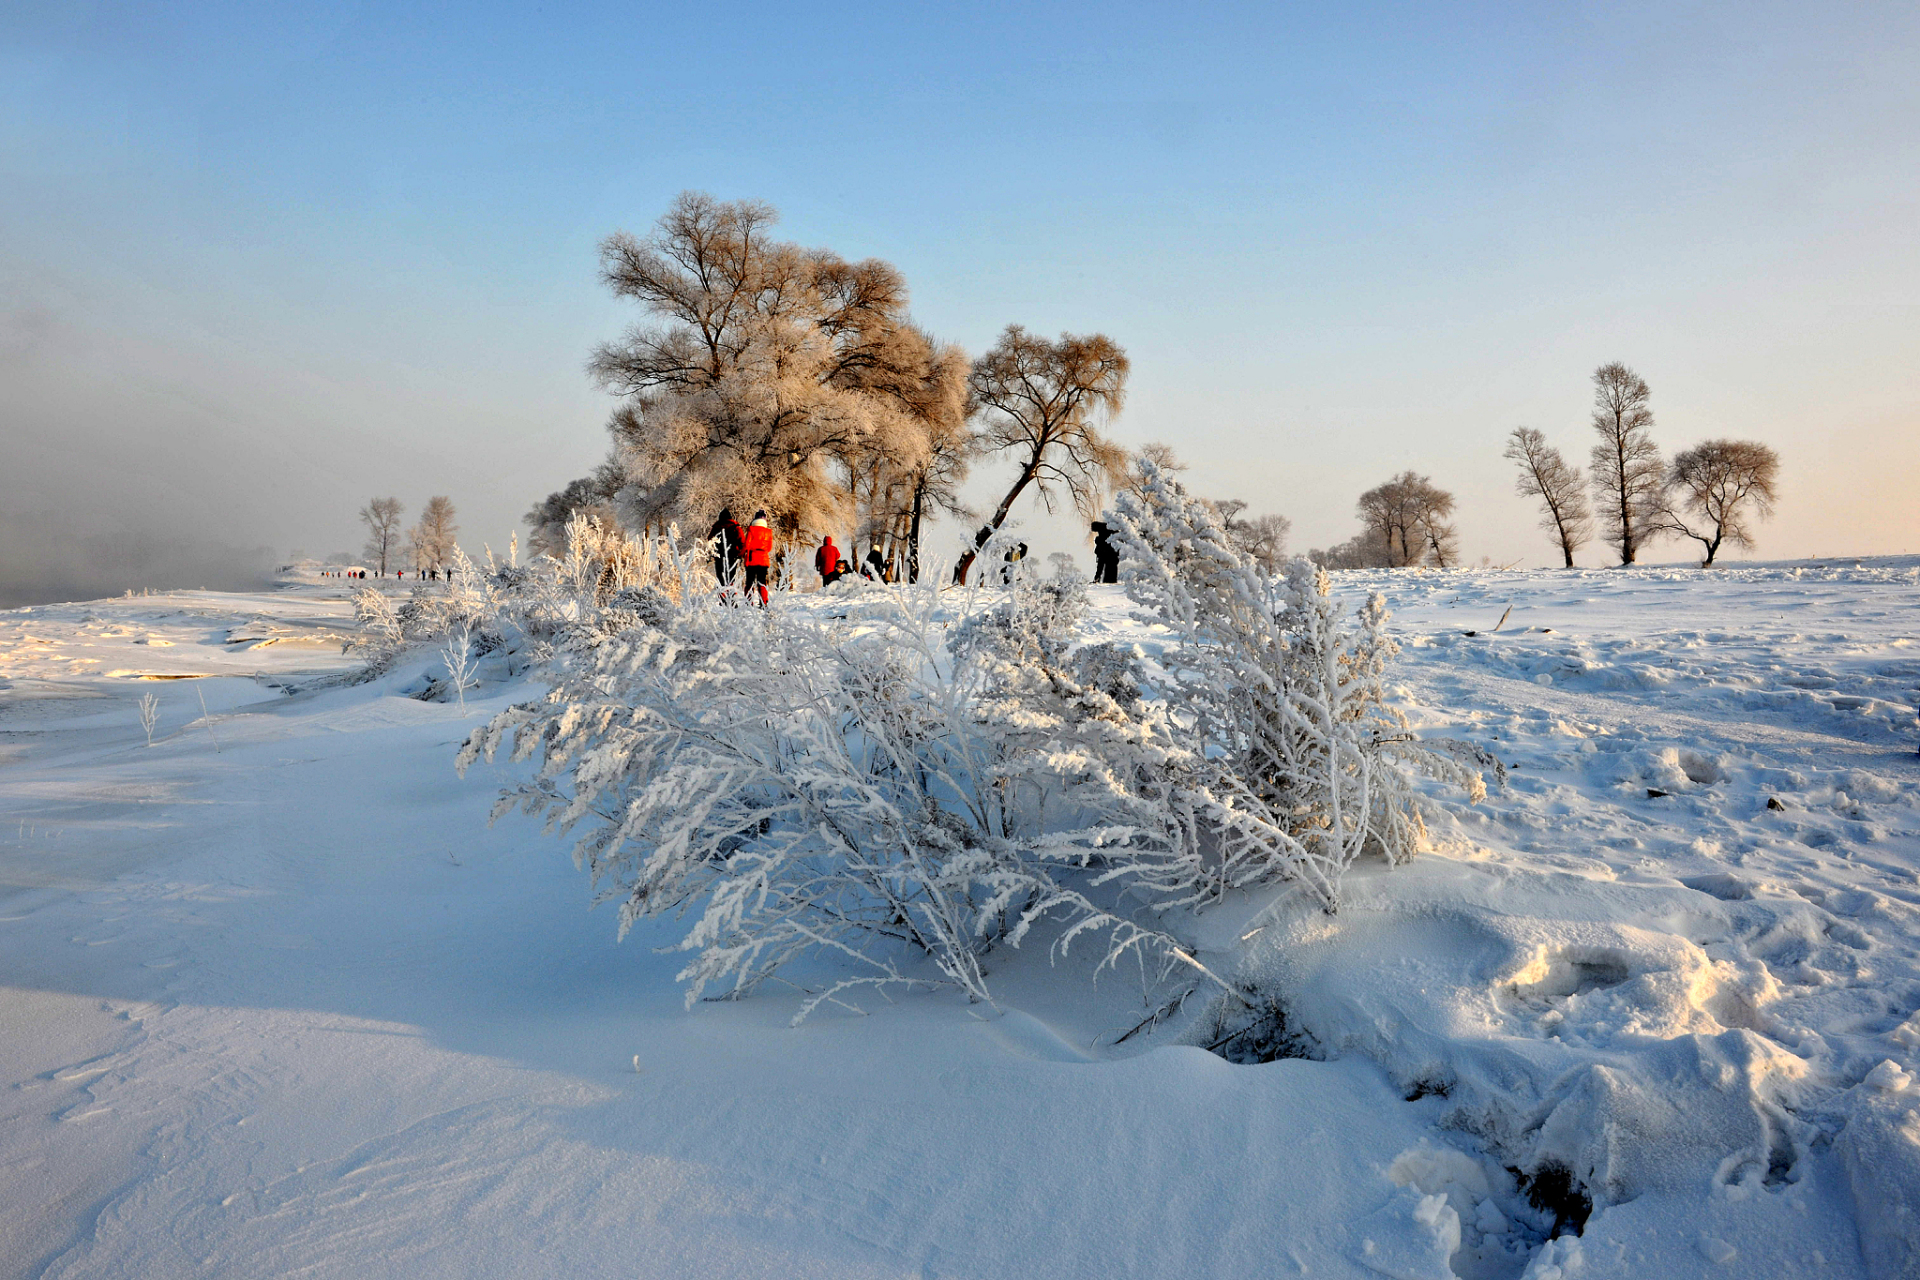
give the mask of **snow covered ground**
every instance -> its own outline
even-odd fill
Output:
[[[0,1274],[29,1276],[1404,1276],[1902,1276],[1920,1269],[1920,766],[1915,756],[1920,560],[1721,569],[1341,575],[1339,593],[1386,592],[1405,648],[1396,677],[1420,734],[1482,743],[1509,771],[1482,806],[1447,798],[1434,852],[1400,870],[1361,864],[1335,917],[1279,889],[1194,921],[1210,958],[1280,997],[1291,1056],[1244,1066],[1207,1052],[1204,1003],[1121,1042],[1143,1013],[1139,990],[1021,954],[993,976],[999,1010],[934,995],[866,1001],[867,1017],[826,1009],[791,1029],[797,994],[683,1009],[672,921],[641,925],[620,945],[558,844],[522,821],[485,822],[506,764],[454,777],[453,752],[474,725],[532,690],[488,683],[460,705],[419,701],[428,654],[368,684],[347,685],[348,582],[311,579],[263,596],[180,593],[0,612]],[[1098,588],[1090,632],[1154,646],[1114,588]],[[161,700],[151,749],[136,710],[147,692]]]

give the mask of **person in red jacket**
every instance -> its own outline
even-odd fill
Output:
[[[832,585],[839,577],[838,568],[840,560],[840,554],[830,534],[827,534],[816,553],[816,567],[822,579],[823,587]]]
[[[765,607],[769,601],[767,582],[771,563],[772,535],[766,514],[763,510],[756,512],[751,524],[744,532],[743,546],[746,571],[744,589],[749,594],[757,588],[761,604]]]

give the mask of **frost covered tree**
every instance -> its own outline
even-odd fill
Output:
[[[967,413],[967,378],[971,363],[957,346],[937,343],[928,333],[912,328],[903,331],[886,360],[850,368],[843,378],[843,385],[877,398],[885,410],[873,430],[837,452],[855,504],[856,547],[879,546],[886,562],[903,566],[908,580],[917,582],[926,523],[936,512],[969,515],[958,494],[980,445]]]
[[[1547,444],[1542,431],[1524,426],[1513,429],[1504,456],[1517,464],[1516,490],[1520,496],[1538,498],[1543,508],[1542,527],[1553,534],[1562,552],[1566,569],[1574,567],[1574,553],[1591,536],[1591,515],[1582,478],[1567,462],[1558,450]]]
[[[1699,541],[1703,554],[1702,567],[1712,567],[1723,544],[1746,547],[1754,545],[1749,518],[1771,515],[1775,502],[1780,459],[1770,447],[1753,441],[1711,440],[1675,456],[1668,474],[1666,497],[1658,518],[1659,528]]]
[[[1590,421],[1600,440],[1590,451],[1590,470],[1601,520],[1608,542],[1616,549],[1622,566],[1634,564],[1659,515],[1667,473],[1658,447],[1652,437],[1653,418],[1648,384],[1630,368],[1617,362],[1601,366],[1594,372],[1595,406]]]
[[[385,577],[389,559],[400,549],[402,506],[398,498],[374,498],[359,512],[359,517],[369,530],[364,550],[365,559],[376,563],[380,576]]]
[[[972,515],[959,494],[982,444],[968,419],[966,383],[971,364],[957,346],[936,347],[928,340],[934,359],[911,399],[914,413],[922,425],[923,438],[901,472],[906,499],[899,517],[905,525],[905,559],[908,582],[919,582],[927,518],[937,512],[969,519]]]
[[[440,569],[451,563],[456,545],[458,532],[453,504],[447,496],[433,496],[426,504],[419,519],[407,535],[408,547],[417,569]]]
[[[1449,520],[1455,501],[1452,494],[1433,485],[1429,478],[1409,470],[1362,494],[1357,504],[1357,513],[1367,531],[1361,546],[1384,556],[1384,567],[1400,567],[1424,563],[1447,568],[1458,561],[1457,536]]]
[[[675,519],[686,527],[703,527],[721,507],[769,510],[783,538],[830,529],[853,517],[855,483],[886,486],[882,475],[912,469],[925,452],[925,430],[915,410],[941,398],[927,383],[951,383],[952,352],[939,350],[908,320],[906,286],[896,268],[875,258],[856,263],[773,238],[774,209],[756,201],[723,202],[692,191],[680,195],[645,240],[622,232],[602,242],[602,278],[616,296],[639,303],[647,320],[596,351],[588,367],[602,386],[621,398],[609,424],[622,477],[621,514],[631,528],[653,528]]]
[[[1122,409],[1130,364],[1122,348],[1104,335],[1062,335],[1057,341],[1031,335],[1018,325],[1009,325],[995,345],[974,364],[970,380],[971,402],[982,423],[983,450],[1007,453],[1017,468],[1014,479],[985,526],[996,533],[1004,524],[1017,500],[1031,485],[1050,512],[1057,489],[1064,489],[1077,510],[1092,518],[1107,488],[1125,480],[1129,454],[1104,436],[1099,425]],[[962,582],[979,551],[966,551],[957,570]]]

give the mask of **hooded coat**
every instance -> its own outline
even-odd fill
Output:
[[[749,568],[771,566],[772,539],[771,530],[765,518],[760,516],[744,531],[744,563]]]

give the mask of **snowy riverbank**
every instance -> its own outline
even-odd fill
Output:
[[[1114,1043],[1139,1017],[1139,992],[1109,978],[1096,990],[1026,954],[994,976],[1004,1012],[917,994],[788,1027],[798,996],[683,1010],[672,924],[641,924],[623,945],[557,843],[515,819],[485,825],[505,765],[453,776],[453,751],[473,726],[533,688],[486,684],[460,705],[414,700],[430,655],[347,687],[348,584],[324,579],[261,595],[185,593],[0,612],[0,1159],[0,1271],[35,1276],[341,1275],[1126,1276],[1902,1275],[1920,1235],[1920,760],[1914,757],[1920,562],[1885,560],[1729,569],[1340,575],[1337,593],[1386,592],[1404,652],[1394,677],[1422,735],[1479,741],[1508,765],[1507,785],[1478,807],[1445,797],[1439,849],[1400,871],[1362,864],[1336,918],[1270,893],[1199,921],[1220,955],[1284,998],[1290,1031],[1323,1057],[1235,1066],[1164,1031]],[[1574,1235],[1575,1197],[1525,1196],[1498,1155],[1522,1150],[1594,1172],[1599,1206]],[[1114,589],[1097,589],[1089,633],[1153,646]],[[149,691],[162,703],[151,749],[135,705]]]

